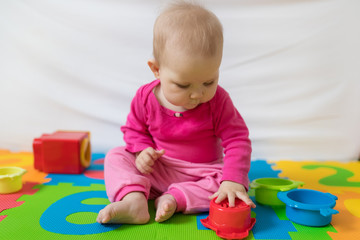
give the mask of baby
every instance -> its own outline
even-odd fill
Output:
[[[105,159],[105,183],[108,196],[111,203],[99,212],[97,219],[99,223],[114,223],[145,224],[150,220],[147,199],[155,199],[156,215],[154,219],[158,222],[167,221],[175,212],[192,213],[208,211],[211,198],[216,198],[217,204],[227,198],[231,207],[235,206],[235,198],[239,198],[252,207],[256,206],[246,194],[249,182],[248,173],[250,166],[251,143],[248,137],[249,133],[244,121],[234,106],[227,92],[218,85],[220,63],[222,59],[223,43],[222,25],[213,13],[196,4],[181,2],[172,5],[162,12],[157,19],[154,26],[153,50],[154,58],[147,62],[157,80],[143,86],[138,90],[132,102],[126,125],[121,128],[124,134],[125,147],[118,147],[108,152]]]

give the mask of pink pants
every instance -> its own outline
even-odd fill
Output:
[[[220,185],[220,181],[222,176],[222,169],[223,163],[221,159],[219,161],[208,163],[192,163],[164,156],[157,160],[153,167],[154,171],[150,174],[143,174],[138,171],[135,165],[135,155],[125,150],[125,147],[117,147],[108,152],[105,159],[104,172],[105,170],[105,182],[107,194],[111,202],[119,201],[128,193],[137,191],[144,193],[147,199],[153,199],[165,193],[173,195],[177,203],[177,211],[181,211],[185,213],[191,213],[208,211],[210,200],[207,198],[217,191]]]

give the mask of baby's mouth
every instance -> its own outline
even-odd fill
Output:
[[[199,105],[200,103],[200,101],[196,101],[198,102],[190,102],[189,105],[195,107]]]

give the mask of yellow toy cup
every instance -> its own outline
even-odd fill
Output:
[[[13,193],[18,191],[22,189],[22,175],[24,175],[27,171],[24,169],[17,167],[1,167],[0,170],[0,194],[4,194]]]

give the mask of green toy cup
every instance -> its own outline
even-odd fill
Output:
[[[264,205],[268,205],[278,207],[284,207],[285,205],[283,202],[278,199],[277,194],[278,192],[289,191],[289,190],[297,188],[298,186],[302,186],[304,183],[302,182],[279,178],[259,178],[251,182],[250,187],[255,190],[255,198],[257,202]]]

